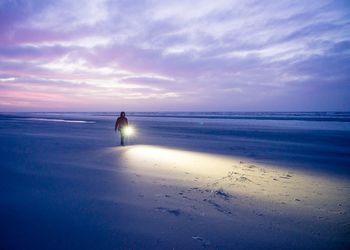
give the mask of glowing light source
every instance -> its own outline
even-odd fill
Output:
[[[124,129],[124,133],[126,136],[130,136],[134,134],[134,128],[130,126],[129,126]]]

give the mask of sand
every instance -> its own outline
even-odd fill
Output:
[[[1,248],[6,249],[238,249],[346,249],[350,244],[348,236],[350,231],[349,200],[350,179],[348,175],[340,175],[325,171],[319,171],[311,167],[307,169],[258,161],[248,157],[201,151],[195,146],[198,141],[187,140],[186,148],[179,146],[171,136],[156,138],[160,145],[138,143],[136,138],[130,139],[128,147],[120,147],[112,130],[107,129],[111,122],[97,120],[93,123],[73,122],[47,122],[43,120],[16,120],[8,118],[1,120],[1,190],[0,208],[1,230]],[[173,141],[174,147],[169,146]]]
[[[311,175],[303,172],[276,166],[258,164],[226,156],[144,145],[138,145],[121,148],[110,148],[106,150],[106,154],[118,154],[125,163],[125,174],[137,188],[138,192],[135,203],[141,202],[146,209],[154,210],[169,216],[183,217],[193,221],[219,220],[221,225],[214,232],[210,230],[203,232],[204,235],[192,233],[192,239],[199,241],[207,247],[220,248],[230,248],[230,244],[226,245],[216,241],[217,235],[234,244],[235,233],[239,235],[243,232],[254,237],[247,242],[241,242],[243,248],[249,247],[255,236],[265,234],[266,241],[281,248],[329,248],[328,242],[333,242],[334,247],[341,247],[345,240],[345,233],[349,228],[349,217],[347,213],[349,206],[349,180],[319,175]]]

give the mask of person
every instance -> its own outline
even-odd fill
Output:
[[[121,140],[120,145],[123,146],[126,144],[124,143],[125,137],[125,130],[128,126],[128,120],[125,115],[125,112],[121,112],[120,115],[116,121],[115,126],[115,133],[117,130],[119,131]]]

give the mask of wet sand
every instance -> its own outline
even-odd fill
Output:
[[[332,171],[320,171],[311,165],[307,168],[295,168],[281,163],[257,160],[248,156],[232,155],[216,150],[201,150],[198,146],[200,140],[186,139],[186,146],[181,146],[176,137],[162,135],[152,139],[139,135],[134,137],[125,148],[117,146],[117,138],[109,128],[113,122],[109,120],[86,120],[90,123],[15,119],[2,118],[0,122],[1,184],[1,248],[9,249],[174,249],[346,249],[350,244],[348,237],[350,231],[349,200],[350,176],[336,174]],[[151,144],[143,144],[148,140]]]

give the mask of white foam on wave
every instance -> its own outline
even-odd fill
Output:
[[[23,120],[40,121],[56,122],[73,123],[95,123],[94,121],[90,121],[76,120],[71,120],[59,119],[43,118],[22,118]]]

